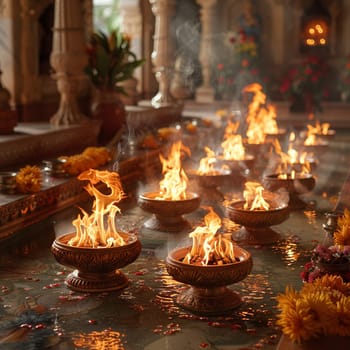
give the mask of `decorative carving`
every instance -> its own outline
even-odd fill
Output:
[[[55,71],[54,77],[57,81],[57,86],[61,96],[59,108],[55,115],[50,120],[51,124],[56,125],[66,125],[79,123],[86,119],[79,110],[77,103],[77,97],[79,89],[79,84],[84,76],[83,69],[87,63],[87,57],[85,53],[84,46],[85,41],[82,20],[82,13],[80,5],[78,1],[61,0],[56,0],[55,5],[55,10],[53,42],[53,48],[51,56],[51,64]]]
[[[156,108],[173,105],[174,101],[169,91],[170,87],[170,76],[173,70],[172,61],[170,56],[171,50],[170,20],[173,13],[175,2],[174,0],[149,0],[152,7],[152,11],[155,16],[154,49],[152,53],[152,61],[154,68],[155,76],[159,84],[159,92],[152,98],[151,105]]]

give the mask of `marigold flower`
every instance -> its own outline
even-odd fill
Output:
[[[34,193],[40,191],[41,187],[42,180],[42,176],[40,168],[36,166],[32,166],[28,165],[20,169],[16,176],[16,185],[18,190],[22,193]]]

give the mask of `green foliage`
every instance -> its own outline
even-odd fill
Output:
[[[136,55],[130,50],[130,37],[122,33],[118,29],[112,31],[108,34],[102,31],[99,31],[92,34],[87,50],[89,58],[89,63],[85,70],[91,81],[96,88],[104,90],[114,90],[123,94],[126,94],[123,88],[118,84],[121,82],[131,78],[136,68],[140,66],[144,63],[144,59],[137,59]]]

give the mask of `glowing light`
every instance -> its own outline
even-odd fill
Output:
[[[207,174],[212,174],[216,173],[215,168],[215,164],[217,160],[215,156],[215,152],[210,149],[209,147],[205,147],[205,151],[207,155],[200,160],[199,166],[197,170],[198,174],[203,175]]]
[[[118,172],[100,171],[91,169],[81,173],[78,177],[79,180],[88,180],[89,182],[85,189],[89,194],[95,198],[91,215],[81,209],[82,215],[80,215],[72,222],[76,230],[76,234],[68,243],[69,245],[83,247],[106,247],[121,246],[127,244],[117,231],[115,224],[115,215],[121,211],[115,204],[125,197]],[[94,185],[98,184],[99,182],[103,182],[111,190],[110,194],[101,193]],[[104,221],[107,217],[107,222]]]
[[[216,264],[220,265],[226,263],[231,263],[235,262],[234,247],[233,242],[231,239],[231,234],[226,236],[217,232],[221,226],[221,218],[213,211],[212,207],[207,207],[208,213],[204,218],[204,226],[199,226],[188,235],[192,240],[192,246],[190,251],[184,258],[183,262],[188,264],[197,262],[199,257],[202,265]]]
[[[246,182],[245,185],[245,189],[243,193],[244,198],[245,200],[244,209],[255,210],[269,210],[270,206],[268,202],[264,199],[263,194],[264,188],[260,183],[256,182]]]
[[[168,160],[160,153],[160,160],[162,164],[162,171],[164,178],[160,182],[160,194],[159,199],[172,200],[181,200],[186,199],[186,191],[188,182],[188,178],[185,172],[182,167],[181,162],[181,151],[185,152],[186,154],[190,155],[190,150],[183,145],[181,141],[177,141],[172,145],[170,150]]]

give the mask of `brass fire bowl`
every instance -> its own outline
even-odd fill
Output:
[[[200,198],[198,194],[194,193],[187,193],[187,198],[182,200],[170,200],[156,199],[160,196],[159,192],[148,192],[138,196],[138,206],[148,212],[154,215],[144,223],[145,227],[152,230],[168,232],[179,232],[191,228],[191,224],[182,215],[188,214],[196,210],[200,204]]]
[[[270,148],[271,148],[271,142],[267,141],[266,141],[262,143],[251,143],[245,142],[244,144],[245,150],[246,150],[248,154],[250,154],[254,155],[255,158],[260,156],[268,157]]]
[[[244,205],[245,201],[237,201],[229,204],[226,208],[228,217],[237,224],[242,225],[242,228],[237,231],[233,234],[233,239],[238,242],[254,245],[261,245],[272,244],[280,239],[280,235],[270,227],[277,225],[285,221],[289,216],[289,208],[287,204],[268,210],[252,210],[244,209]]]
[[[332,138],[334,138],[336,134],[336,130],[332,129],[329,129],[327,133],[325,134],[316,134],[317,139],[320,139],[325,142],[329,142],[330,141],[334,139]]]
[[[219,189],[219,187],[224,185],[230,181],[231,177],[231,171],[228,169],[217,169],[210,174],[199,174],[195,169],[190,169],[186,171],[186,172],[190,179],[192,179],[198,184],[200,193],[202,198],[204,197],[214,201],[216,200],[221,201],[224,199],[224,195]]]
[[[169,274],[177,281],[190,285],[191,287],[179,293],[176,299],[176,303],[182,307],[196,314],[207,315],[220,315],[239,306],[242,301],[238,293],[228,288],[227,286],[238,282],[246,278],[252,269],[253,263],[251,255],[249,252],[237,246],[234,246],[234,252],[239,261],[235,263],[219,265],[194,265],[181,262],[192,247],[187,247],[176,249],[170,252],[166,259],[166,267]]]
[[[284,128],[279,128],[276,133],[265,133],[266,139],[268,141],[272,142],[277,139],[280,143],[283,142],[284,139],[287,132],[288,131]]]
[[[289,201],[288,205],[291,210],[295,210],[304,209],[307,204],[298,196],[310,192],[315,187],[316,181],[312,174],[296,174],[295,178],[290,178],[290,174],[287,174],[288,178],[284,179],[278,178],[280,174],[272,174],[264,176],[263,181],[264,187],[269,190],[273,192],[277,191],[278,189],[283,188],[288,191],[289,195]]]
[[[76,233],[69,233],[55,239],[51,247],[51,250],[57,262],[65,266],[76,269],[66,277],[65,283],[70,289],[80,292],[103,292],[120,290],[128,286],[129,282],[127,278],[119,269],[135,261],[141,252],[141,243],[135,235],[121,234],[123,238],[129,240],[125,246],[99,248],[77,247],[66,244]]]

